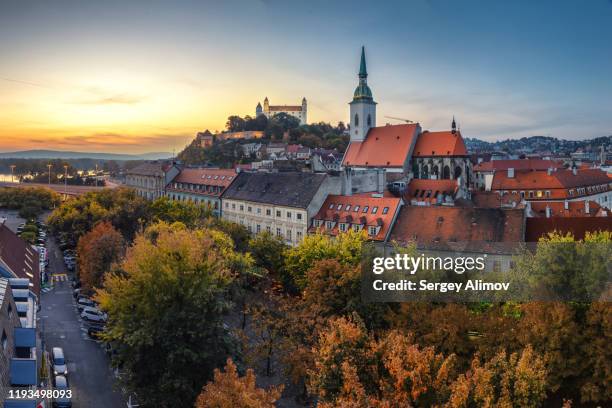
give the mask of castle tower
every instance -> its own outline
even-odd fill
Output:
[[[362,45],[360,67],[358,76],[359,80],[358,86],[355,90],[353,100],[349,103],[350,107],[350,141],[360,142],[366,138],[369,129],[376,126],[376,103],[373,99],[371,90],[367,84],[367,73],[364,47]]]
[[[257,117],[263,114],[263,112],[262,108],[261,103],[258,102],[257,107],[256,105],[256,109],[255,116]]]
[[[263,110],[264,114],[266,114],[267,117],[269,113],[269,101],[267,97],[266,96],[264,100]]]
[[[304,96],[302,100],[302,104],[301,119],[302,117],[301,123],[303,124],[307,124],[307,101],[305,97]]]

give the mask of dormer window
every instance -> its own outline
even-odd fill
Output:
[[[368,229],[368,233],[370,236],[374,236],[377,235],[378,232],[378,228],[375,226],[369,226]]]
[[[388,213],[389,209],[389,207],[384,207],[382,213],[383,215]]]
[[[351,205],[346,205],[345,210],[346,211],[350,211],[351,207]]]
[[[360,207],[361,206],[358,205],[354,206],[354,210],[352,211],[356,212],[359,212]]]
[[[345,232],[347,231],[347,224],[345,223],[340,223],[339,226],[340,231]]]
[[[376,214],[378,210],[378,207],[376,206],[372,208],[372,212],[370,213],[375,214]]]
[[[369,206],[364,206],[362,211],[363,213],[367,213],[369,208]]]

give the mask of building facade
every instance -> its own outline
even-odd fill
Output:
[[[256,109],[255,115],[257,116],[264,115],[269,119],[275,115],[280,113],[284,113],[288,115],[296,118],[300,120],[300,125],[307,124],[307,101],[305,97],[302,100],[301,105],[270,105],[267,97],[265,97],[262,108],[261,102],[257,104]]]
[[[184,168],[168,185],[165,190],[165,196],[174,201],[193,202],[191,203],[206,205],[212,210],[214,215],[221,216],[221,195],[225,190],[235,179],[237,175],[234,170],[226,169],[208,169]]]
[[[11,360],[15,355],[14,330],[16,327],[20,327],[20,324],[15,303],[13,299],[11,290],[8,279],[4,278],[0,278],[0,334],[1,338],[0,343],[0,400],[4,401],[11,386],[10,371],[10,364]]]
[[[318,211],[328,194],[339,194],[342,184],[339,177],[331,177],[326,174],[304,173],[252,173],[242,172],[222,195],[222,218],[245,226],[253,235],[266,231],[285,240],[289,245],[296,245],[303,239],[306,234],[312,218]]]
[[[166,186],[179,174],[180,170],[174,163],[168,163],[157,161],[143,163],[127,171],[125,182],[126,186],[135,189],[138,195],[147,199],[153,200],[163,196]]]

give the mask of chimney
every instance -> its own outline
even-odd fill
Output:
[[[565,210],[569,210],[569,203],[566,199],[564,202],[564,208]]]
[[[550,177],[551,173],[552,175],[553,169],[549,167],[547,170],[547,173]]]
[[[385,177],[385,173],[383,169],[377,169],[377,192],[381,195],[384,191],[385,182],[384,184]]]
[[[546,218],[550,218],[551,216],[551,210],[549,206],[547,205],[545,210],[546,216]]]
[[[352,171],[351,169],[347,167],[343,175],[342,182],[342,194],[347,196],[351,196],[352,194]]]
[[[590,204],[588,200],[586,200],[585,203],[585,214],[590,214]]]
[[[507,173],[507,177],[510,178],[514,178],[514,168],[508,168]]]

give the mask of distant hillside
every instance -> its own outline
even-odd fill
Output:
[[[22,151],[0,153],[0,158],[39,159],[80,159],[85,158],[101,160],[113,160],[117,161],[140,160],[147,160],[164,159],[172,157],[172,153],[162,152],[154,152],[137,155],[106,153],[80,152],[68,151],[45,150],[28,150]]]
[[[465,139],[467,147],[470,152],[502,152],[517,153],[546,152],[562,154],[566,154],[574,152],[578,149],[588,152],[595,152],[599,150],[602,145],[609,150],[612,145],[612,136],[606,136],[584,140],[567,140],[544,136],[531,136],[518,139],[510,139],[493,142],[484,141],[479,139],[469,138]]]

